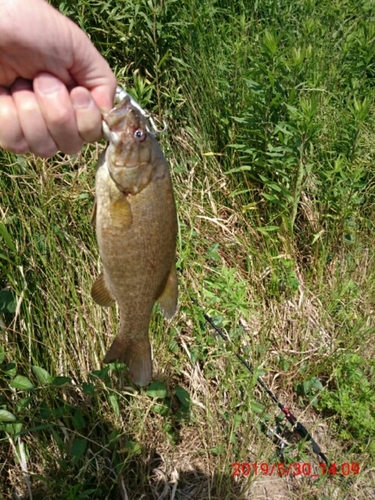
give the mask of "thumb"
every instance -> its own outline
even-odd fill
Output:
[[[77,85],[85,87],[89,90],[98,108],[103,112],[108,112],[113,106],[114,99],[117,82],[115,76],[106,60],[101,55],[97,50],[83,31],[73,23],[71,23],[72,38],[74,50],[73,55],[73,64],[69,71]]]

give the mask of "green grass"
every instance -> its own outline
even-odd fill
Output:
[[[157,311],[151,322],[155,382],[140,392],[132,386],[122,365],[101,363],[116,330],[118,317],[115,309],[103,310],[92,301],[89,290],[101,267],[94,232],[90,222],[94,193],[94,170],[101,145],[85,146],[77,157],[58,156],[48,161],[0,152],[0,498],[48,499],[111,499],[168,498],[172,499],[323,498],[373,498],[375,491],[375,349],[374,344],[375,264],[374,235],[375,175],[374,52],[375,18],[372,1],[265,0],[261,2],[108,0],[59,2],[60,8],[84,29],[115,70],[119,79],[147,109],[168,122],[168,131],[159,139],[171,168],[179,214],[178,263],[181,308],[172,322],[165,322]],[[358,462],[361,471],[348,482],[332,475],[318,479],[254,475],[234,479],[231,474],[233,462],[278,464],[282,460],[267,433],[281,414],[234,356],[239,348],[276,395],[305,425],[334,464]],[[284,458],[287,463],[308,462],[316,473],[320,467],[310,445],[294,442],[283,420],[287,445]],[[192,294],[232,340],[225,344],[205,322],[201,310],[190,301]]]

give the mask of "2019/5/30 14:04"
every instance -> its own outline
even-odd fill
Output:
[[[281,477],[289,475],[297,476],[302,475],[304,476],[319,477],[319,474],[313,472],[313,468],[311,464],[307,462],[295,462],[288,464],[282,462],[275,464],[269,464],[266,462],[256,463],[242,462],[235,462],[231,464],[232,469],[231,476],[248,476],[252,473],[255,475],[271,476],[275,474]],[[360,470],[359,464],[355,462],[350,463],[344,462],[339,466],[334,463],[327,467],[324,463],[319,463],[320,471],[320,475],[332,475],[341,474],[345,476],[359,474]]]

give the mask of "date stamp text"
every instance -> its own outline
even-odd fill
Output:
[[[252,463],[246,462],[235,462],[231,464],[232,471],[231,476],[249,476],[250,474],[268,476],[276,475],[280,477],[287,476],[299,476],[320,477],[326,475],[337,475],[337,474],[345,476],[354,475],[358,475],[360,471],[360,467],[358,463],[354,462],[351,463],[345,462],[340,465],[333,463],[327,467],[324,463],[319,463],[319,474],[315,472],[317,468],[313,468],[311,464],[307,462],[295,462],[287,464],[283,462],[275,464],[270,464],[266,462],[256,462]]]

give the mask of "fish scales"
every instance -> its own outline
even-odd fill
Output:
[[[151,308],[162,292],[170,269],[174,261],[174,230],[164,236],[163,229],[168,222],[165,213],[161,209],[167,201],[160,198],[159,182],[151,183],[133,198],[128,197],[132,219],[131,227],[126,227],[126,222],[113,224],[113,217],[108,217],[111,197],[111,189],[108,189],[106,201],[104,192],[98,196],[97,209],[97,236],[104,268],[104,275],[109,277],[108,282],[110,290],[118,302],[120,310],[126,312],[126,318],[131,317],[132,313],[137,305],[143,309],[145,302],[150,303]],[[108,170],[104,167],[102,174],[108,176],[104,186],[118,190],[108,175]],[[143,228],[152,227],[153,231],[146,232]],[[143,273],[139,271],[141,264]],[[119,197],[126,196],[119,193]],[[172,199],[169,204],[174,204]]]
[[[158,300],[166,317],[173,317],[177,306],[177,283],[175,265],[175,250],[177,230],[177,217],[171,181],[167,164],[155,138],[147,132],[145,118],[126,99],[120,106],[120,111],[116,108],[105,118],[111,132],[109,147],[99,161],[96,177],[96,229],[99,251],[103,264],[103,271],[92,287],[93,299],[105,307],[117,300],[120,316],[120,324],[118,333],[104,360],[110,362],[117,359],[126,363],[131,377],[136,384],[145,385],[150,381],[152,373],[151,351],[148,333],[150,319],[154,303]]]

